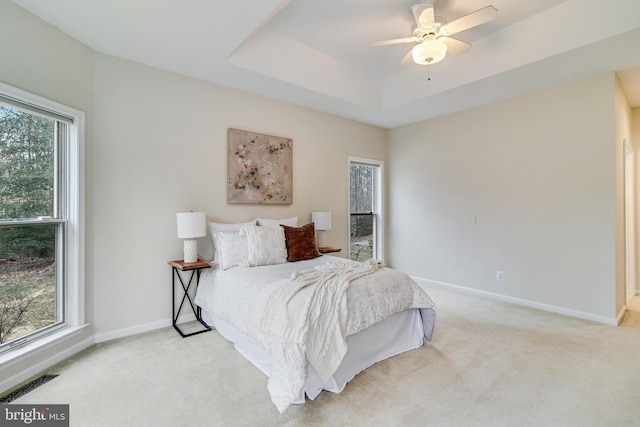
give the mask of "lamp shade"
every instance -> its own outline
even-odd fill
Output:
[[[312,221],[316,230],[331,230],[331,211],[313,211],[312,214]]]
[[[184,213],[177,213],[177,238],[188,239],[202,237],[206,235],[206,216],[204,212],[188,212]]]
[[[430,35],[425,41],[415,46],[412,50],[412,54],[414,62],[421,65],[432,64],[439,62],[446,56],[447,50],[447,46],[441,41],[435,39],[435,37]]]

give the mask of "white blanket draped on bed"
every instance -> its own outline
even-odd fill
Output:
[[[335,257],[324,256],[312,260],[250,268],[237,267],[225,271],[213,269],[203,271],[195,303],[232,325],[240,332],[260,344],[271,356],[271,365],[268,386],[272,401],[280,412],[284,412],[301,394],[306,380],[308,358],[304,346],[293,340],[284,339],[262,332],[256,323],[259,302],[270,298],[263,291],[267,288],[274,288],[293,275],[297,277],[300,271],[312,270],[319,266],[323,270],[328,262],[338,266],[352,266],[361,264]],[[354,279],[345,288],[347,311],[344,333],[348,336],[359,332],[395,314],[411,308],[419,308],[423,314],[424,334],[427,339],[431,339],[435,306],[427,294],[407,275],[388,268],[377,266],[377,271]],[[292,311],[295,307],[302,309],[307,301],[305,297],[312,293],[314,286],[303,286],[297,296],[290,301],[295,301],[287,310],[287,315],[298,320],[303,316]]]
[[[308,361],[314,368],[322,381],[326,382],[339,366],[347,350],[346,333],[347,309],[346,290],[352,280],[374,272],[381,266],[381,262],[371,260],[357,264],[329,264],[307,271],[294,273],[291,278],[277,282],[264,289],[258,302],[256,319],[259,329],[263,332],[301,345]]]

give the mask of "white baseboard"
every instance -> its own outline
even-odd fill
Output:
[[[49,358],[31,366],[9,378],[0,381],[0,391],[4,392],[24,382],[70,357],[84,350],[94,344],[94,339],[91,337],[85,340],[80,342]]]
[[[460,286],[447,283],[416,277],[412,277],[415,281],[423,286],[432,286],[444,288],[451,290],[455,290],[463,293],[475,295],[491,299],[541,310],[569,316],[593,321],[609,325],[618,326],[625,312],[625,308],[616,319],[594,314],[550,305],[489,292]]]
[[[96,335],[68,348],[52,357],[33,365],[9,378],[0,380],[0,393],[3,393],[39,374],[45,371],[56,364],[84,350],[94,344],[158,329],[172,326],[171,318],[159,321]],[[194,314],[182,316],[178,318],[178,323],[190,322],[196,320]]]
[[[95,335],[95,342],[99,343],[125,337],[158,329],[172,326],[172,320],[170,319],[163,320],[135,326],[118,330]],[[177,323],[182,323],[196,320],[194,314],[180,316]]]
[[[628,305],[629,304],[625,304],[622,308],[617,317],[616,318],[616,325],[620,325],[622,322],[623,318],[626,313]]]
[[[99,343],[171,326],[171,318],[96,335],[68,348],[52,357],[34,365],[23,371],[7,379],[0,380],[0,390],[8,390],[36,375],[48,369],[58,363],[89,347],[95,343]],[[616,319],[584,312],[554,306],[480,290],[413,276],[413,279],[422,286],[431,287],[438,287],[523,306],[573,317],[580,318],[614,326],[619,325],[626,311],[626,306],[621,310]],[[178,324],[195,320],[195,316],[191,314],[182,316],[178,319]]]

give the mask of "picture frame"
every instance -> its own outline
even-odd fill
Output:
[[[232,204],[268,204],[287,205],[292,204],[293,189],[292,180],[293,140],[290,138],[268,135],[255,132],[229,128],[228,133],[227,162],[227,203]]]

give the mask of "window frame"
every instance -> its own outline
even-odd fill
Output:
[[[84,135],[85,117],[84,112],[0,82],[0,101],[4,104],[23,111],[44,116],[66,124],[62,126],[56,126],[57,138],[65,138],[58,144],[61,149],[56,152],[58,166],[54,172],[57,191],[62,192],[56,199],[55,217],[40,220],[32,219],[21,222],[8,221],[3,225],[48,224],[57,224],[57,231],[62,233],[62,238],[56,240],[59,247],[56,255],[57,273],[62,281],[62,306],[58,305],[58,310],[64,310],[63,321],[59,324],[49,326],[25,336],[31,339],[9,346],[0,353],[0,369],[17,362],[30,353],[47,348],[70,336],[78,334],[85,326],[85,269],[84,188]]]
[[[372,211],[374,227],[374,237],[373,258],[384,262],[384,251],[385,221],[384,202],[385,198],[384,177],[384,161],[366,158],[349,156],[347,168],[347,216],[348,220],[347,235],[349,258],[351,257],[351,177],[350,171],[352,165],[360,165],[373,167],[375,172],[373,176],[373,192]]]

